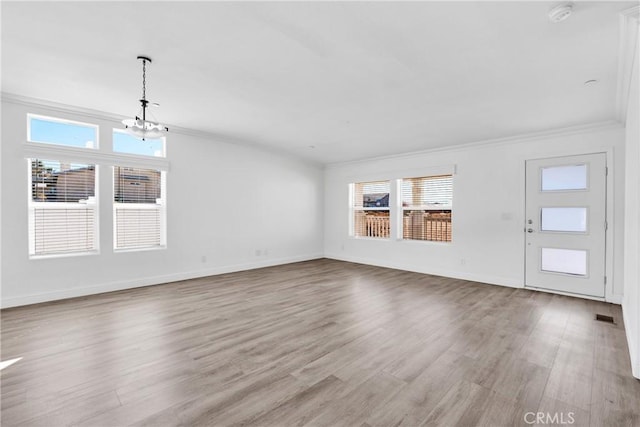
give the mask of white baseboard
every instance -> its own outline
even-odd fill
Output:
[[[453,271],[434,269],[422,269],[411,266],[391,262],[367,259],[339,254],[325,254],[325,258],[377,266],[440,276],[471,281],[514,288],[525,288],[522,282],[500,276],[481,275],[457,271]],[[620,305],[622,302],[622,296],[618,295],[611,295],[606,297],[606,302],[608,302]],[[605,298],[591,298],[584,296],[578,296],[584,298],[605,301]],[[546,291],[549,292],[572,296],[576,295],[558,292]]]
[[[325,258],[357,263],[414,272],[458,279],[508,287],[517,288],[524,288],[523,284],[510,278],[498,276],[493,276],[473,274],[464,272],[434,269],[423,269],[408,265],[385,261],[374,260],[357,257],[334,254],[325,254]]]
[[[633,337],[631,332],[630,323],[627,312],[625,309],[625,305],[623,302],[622,307],[623,319],[631,363],[632,371],[632,375],[636,378],[640,379],[640,354],[636,354],[640,345],[637,341],[639,337]]]
[[[316,259],[323,258],[323,254],[304,255],[272,259],[256,262],[244,263],[172,274],[140,278],[138,279],[113,282],[83,287],[12,297],[2,298],[0,302],[0,308],[7,308],[71,298],[135,288],[161,284],[190,279],[248,270]]]

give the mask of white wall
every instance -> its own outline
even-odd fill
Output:
[[[325,256],[332,258],[515,287],[524,287],[524,246],[525,160],[530,159],[597,152],[606,152],[610,172],[608,182],[608,214],[610,229],[607,238],[607,258],[609,283],[606,290],[606,300],[620,303],[622,296],[623,209],[624,185],[624,129],[618,124],[536,138],[516,139],[488,144],[475,144],[455,149],[436,151],[343,164],[330,165],[325,172]],[[445,243],[349,238],[348,184],[352,182],[413,176],[429,173],[429,168],[456,164],[457,173],[454,178],[453,243]]]
[[[99,124],[101,146],[109,151],[111,128],[122,128],[120,123],[104,116],[83,116],[82,112],[52,109],[47,106],[18,103],[3,99],[2,108],[1,179],[2,187],[2,257],[1,261],[2,307],[6,307],[108,291],[321,257],[323,250],[323,172],[321,167],[293,158],[258,149],[176,132],[168,134],[167,150],[170,169],[167,175],[167,249],[114,254],[112,248],[111,167],[99,168],[100,255],[30,260],[28,255],[27,234],[27,167],[23,147],[26,136],[26,113],[33,113]]]
[[[627,111],[626,134],[626,170],[625,181],[626,185],[625,202],[625,234],[624,257],[625,263],[624,276],[625,280],[624,297],[622,305],[625,325],[634,376],[640,379],[640,167],[640,108],[640,90],[638,82],[639,71],[638,54],[636,54],[633,66],[632,77]]]

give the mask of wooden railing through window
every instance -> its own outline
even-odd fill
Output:
[[[452,240],[452,233],[451,212],[434,212],[408,211],[403,217],[403,239],[450,242]],[[387,212],[381,213],[368,213],[361,211],[355,211],[355,236],[360,237],[390,238],[390,220]]]
[[[403,239],[452,242],[452,233],[451,212],[439,213],[408,211],[403,218]]]

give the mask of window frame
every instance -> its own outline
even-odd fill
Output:
[[[33,260],[98,255],[100,254],[100,239],[99,226],[100,222],[99,185],[99,164],[91,164],[94,168],[94,194],[92,203],[68,202],[39,202],[33,200],[33,179],[32,164],[33,160],[65,162],[67,159],[47,159],[34,157],[26,158],[27,164],[27,177],[28,193],[27,216],[28,224],[27,228],[28,246],[28,257]],[[35,211],[37,208],[52,209],[87,209],[88,206],[92,206],[94,211],[93,230],[93,243],[94,249],[74,251],[46,253],[38,254],[35,247]]]
[[[392,210],[393,192],[393,179],[378,179],[380,180],[357,181],[349,183],[349,219],[349,237],[357,239],[383,241],[387,241],[391,240],[394,230],[392,219],[393,214]],[[389,234],[387,237],[370,236],[358,236],[356,230],[356,212],[365,212],[367,211],[373,211],[388,212]],[[384,182],[388,183],[389,188],[388,195],[389,200],[387,207],[375,207],[355,206],[356,202],[356,186],[360,184],[381,183]]]
[[[162,137],[164,157],[125,153],[113,151],[113,133],[122,131],[114,126],[111,120],[91,115],[93,124],[68,118],[77,112],[71,111],[58,111],[59,117],[25,111],[26,136],[22,144],[23,157],[26,161],[27,187],[27,224],[26,237],[27,255],[29,259],[39,259],[96,255],[101,254],[103,241],[100,232],[106,229],[101,221],[108,212],[100,209],[107,209],[106,200],[99,200],[103,197],[109,197],[108,192],[100,192],[100,185],[103,185],[102,179],[107,179],[107,169],[111,166],[121,166],[159,170],[162,175],[161,187],[163,204],[161,214],[163,223],[160,231],[163,245],[149,248],[117,250],[118,253],[122,252],[163,249],[167,248],[167,176],[170,169],[170,162],[166,159],[167,147],[167,137]],[[93,249],[89,251],[58,252],[47,254],[35,254],[35,212],[33,197],[31,159],[48,160],[54,162],[91,165],[95,166],[94,201],[91,205],[95,207]],[[85,126],[94,130],[95,140],[92,147],[67,145],[56,143],[32,141],[32,119],[37,119],[55,123]],[[101,144],[100,137],[107,135],[110,131],[111,139],[110,144]],[[115,230],[111,229],[111,237],[115,239]],[[104,125],[105,120],[112,123]],[[76,202],[69,202],[66,207]],[[55,202],[44,202],[50,205]]]
[[[411,176],[400,178],[398,180],[399,191],[398,196],[398,203],[400,207],[399,218],[398,222],[400,227],[398,239],[407,242],[431,243],[444,244],[449,244],[453,243],[453,207],[454,173],[445,173],[443,174],[424,174],[420,176]],[[451,231],[451,240],[436,240],[426,239],[404,238],[405,228],[404,220],[405,216],[405,212],[409,213],[413,211],[449,211],[449,220]],[[451,181],[451,203],[448,205],[427,204],[415,206],[404,206],[404,197],[403,184],[405,180],[410,180],[421,179],[426,180],[430,178],[438,178],[440,177],[450,177]]]
[[[153,167],[137,166],[127,166],[118,164],[111,167],[112,179],[112,198],[111,202],[112,206],[112,232],[113,240],[112,245],[114,253],[121,253],[160,250],[167,248],[167,220],[166,197],[166,179],[167,171],[160,169],[153,169]],[[148,210],[158,209],[160,217],[160,245],[136,247],[123,247],[121,248],[117,246],[118,242],[117,235],[118,231],[117,224],[117,208],[125,205],[133,209],[150,209]],[[115,201],[116,193],[115,189],[116,181],[116,167],[124,168],[145,169],[160,171],[160,199],[156,199],[156,203],[124,203]]]
[[[414,168],[398,169],[378,172],[374,173],[368,172],[351,175],[344,178],[346,198],[347,232],[347,238],[360,240],[395,241],[408,245],[450,245],[454,243],[453,236],[450,241],[445,241],[414,239],[403,239],[403,219],[404,211],[403,207],[402,184],[403,179],[440,176],[447,175],[451,176],[451,205],[433,205],[432,211],[451,210],[452,214],[455,197],[455,185],[458,168],[457,164],[452,163]],[[355,184],[373,182],[384,182],[389,181],[389,215],[390,221],[389,238],[371,237],[361,237],[355,235],[355,219],[354,212]],[[453,231],[455,221],[451,214],[451,226]],[[407,210],[417,210],[415,207]],[[364,208],[373,210],[375,208]]]
[[[42,145],[49,147],[60,147],[67,150],[79,150],[83,151],[96,152],[100,150],[100,126],[95,124],[74,120],[31,113],[27,113],[27,143]],[[84,147],[60,144],[51,142],[39,141],[32,139],[31,119],[36,119],[56,123],[80,126],[95,129],[95,147]]]

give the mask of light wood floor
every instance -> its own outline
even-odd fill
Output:
[[[348,426],[525,425],[526,412],[544,412],[577,426],[640,426],[640,382],[631,377],[620,307],[604,303],[329,260],[318,260],[1,311],[2,315],[2,359],[23,358],[1,372],[2,425],[56,426],[71,425],[109,426],[132,425],[237,425],[278,426],[301,425]],[[593,320],[595,313],[614,315],[616,326]]]

